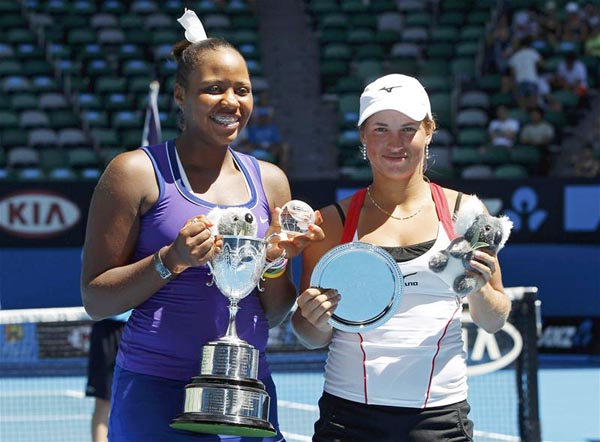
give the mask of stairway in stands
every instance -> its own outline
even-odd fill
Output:
[[[320,78],[318,60],[318,43],[311,29],[303,0],[262,0],[258,3],[259,27],[262,59],[269,84],[269,94],[275,110],[275,120],[280,127],[284,138],[290,147],[290,168],[287,172],[290,179],[303,180],[313,180],[338,177],[338,170],[336,159],[336,131],[335,110],[321,100]]]

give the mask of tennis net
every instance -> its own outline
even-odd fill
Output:
[[[0,440],[15,442],[43,441],[78,442],[89,440],[93,399],[85,396],[87,354],[92,321],[81,307],[0,311]],[[539,327],[539,306],[535,288],[518,287],[507,289],[513,298],[513,307],[508,325],[500,332],[490,335],[476,328],[465,311],[463,331],[469,363],[469,398],[478,441],[541,442],[538,409],[537,372],[537,335]],[[318,416],[317,403],[323,387],[323,368],[327,352],[305,350],[292,333],[287,321],[270,332],[268,357],[277,387],[280,425],[288,442],[310,442],[314,422]]]

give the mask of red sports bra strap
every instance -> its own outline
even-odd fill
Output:
[[[341,244],[345,243],[352,242],[357,228],[361,209],[363,205],[367,190],[366,187],[355,192],[351,200],[346,217],[342,238],[340,242]]]
[[[437,214],[450,240],[453,240],[457,236],[454,229],[450,212],[445,194],[443,190],[439,185],[430,182],[430,187],[435,205]]]

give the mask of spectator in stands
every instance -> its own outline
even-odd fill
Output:
[[[487,34],[486,46],[488,51],[488,58],[491,58],[492,64],[496,71],[507,76],[509,67],[508,61],[513,49],[513,36],[508,21],[508,14],[505,13],[499,16],[497,23],[492,32]]]
[[[555,131],[554,126],[544,119],[543,110],[539,108],[534,108],[529,113],[529,121],[522,127],[520,134],[520,142],[526,144],[544,148],[549,146],[555,141]]]
[[[106,442],[108,433],[108,423],[111,401],[113,375],[118,348],[124,326],[131,312],[127,312],[124,314],[93,322],[90,338],[90,346],[88,358],[87,375],[86,396],[95,398],[91,426],[92,442]]]
[[[502,105],[496,108],[496,117],[489,122],[488,129],[488,133],[491,146],[499,146],[507,148],[512,148],[517,139],[520,128],[520,124],[518,120],[509,116],[507,108]]]
[[[584,46],[585,52],[586,55],[600,58],[600,24],[596,25],[596,26],[592,27]]]
[[[535,13],[532,11],[526,9],[517,11],[513,16],[512,23],[512,35],[515,40],[520,41],[526,38],[533,38],[538,32],[538,24],[536,20]]]
[[[274,122],[271,109],[266,108],[262,108],[254,112],[254,118],[246,129],[248,139],[256,148],[252,154],[258,158],[273,162],[279,165],[283,170],[287,170],[287,145],[283,141],[278,125]]]
[[[595,156],[593,149],[589,146],[584,146],[573,158],[574,175],[577,177],[588,178],[593,178],[600,177],[600,159]]]
[[[581,137],[581,140],[584,145],[591,148],[594,153],[594,157],[600,158],[600,117],[596,117],[593,122],[591,130]]]
[[[532,47],[532,37],[525,37],[521,42],[518,50],[510,57],[509,61],[516,97],[519,107],[526,109],[532,108],[538,106],[538,88],[539,78],[538,69],[543,60],[538,51]]]
[[[373,173],[373,183],[350,197],[323,209],[325,241],[309,246],[304,254],[300,296],[292,319],[293,329],[303,344],[310,348],[329,347],[323,394],[319,402],[320,416],[315,425],[314,442],[333,441],[473,441],[473,424],[468,417],[470,407],[467,401],[466,367],[461,336],[461,302],[450,286],[428,268],[429,257],[449,244],[453,236],[452,213],[461,203],[461,193],[429,182],[424,175],[428,148],[435,130],[429,99],[423,86],[414,78],[391,73],[368,85],[361,96],[358,122],[361,141]],[[381,327],[370,330],[343,331],[332,327],[329,321],[343,295],[335,289],[310,286],[312,272],[323,255],[339,244],[358,241],[384,247],[392,255],[410,284],[406,285],[398,311]],[[477,324],[492,334],[503,326],[510,310],[510,300],[504,292],[497,257],[493,254],[476,250],[472,270],[486,281],[483,288],[468,295],[471,314]],[[368,265],[360,275],[342,274],[361,289],[370,285]],[[471,196],[462,196],[463,205],[473,201]]]
[[[588,33],[592,29],[600,25],[600,5],[589,0],[585,2],[583,9],[583,16],[588,26]]]
[[[544,119],[543,109],[537,108],[529,111],[529,120],[522,128],[520,134],[520,141],[522,144],[534,146],[540,149],[541,157],[538,167],[539,175],[545,176],[549,172],[551,164],[551,156],[553,152],[557,150],[557,146],[554,144],[555,140],[555,130],[554,126]]]
[[[588,34],[588,27],[586,21],[582,16],[579,6],[577,2],[571,1],[566,4],[565,7],[566,18],[561,27],[558,46],[561,51],[578,51],[585,42]]]
[[[179,20],[186,30],[186,39],[174,45],[172,54],[177,64],[173,97],[182,114],[182,132],[177,139],[123,153],[115,157],[105,169],[92,197],[84,246],[81,286],[84,306],[92,318],[99,319],[133,309],[122,336],[115,369],[109,428],[110,442],[145,441],[221,440],[218,436],[193,434],[172,429],[168,424],[184,409],[185,385],[199,373],[203,344],[224,335],[229,319],[227,300],[215,285],[207,286],[211,279],[207,263],[222,247],[222,238],[212,235],[207,215],[213,207],[247,207],[257,221],[259,237],[281,230],[278,221],[279,208],[291,199],[288,179],[278,167],[234,151],[230,146],[249,119],[253,108],[252,86],[244,57],[229,43],[223,39],[208,38],[194,11],[188,10]],[[277,428],[277,400],[265,353],[269,327],[281,323],[296,299],[296,289],[284,262],[275,274],[264,282],[264,292],[254,291],[241,301],[236,325],[240,337],[259,349],[259,377],[271,398],[269,420]],[[323,231],[312,223],[308,233],[274,243],[268,250],[268,257],[274,261],[285,250],[290,258],[297,256],[309,242],[323,239]],[[280,441],[283,436],[278,432],[277,437],[251,440]],[[228,441],[247,440],[232,436]]]
[[[548,44],[552,50],[557,46],[559,33],[560,35],[561,23],[558,14],[557,6],[555,1],[551,0],[546,2],[544,9],[539,19],[540,25],[539,33],[536,39]]]
[[[585,64],[577,58],[575,51],[570,51],[565,55],[565,59],[559,63],[554,78],[554,85],[555,89],[563,89],[574,93],[583,98],[587,97],[588,89],[587,72]]]

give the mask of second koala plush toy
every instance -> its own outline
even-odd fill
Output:
[[[210,229],[213,235],[226,235],[247,236],[256,237],[258,228],[256,218],[249,209],[241,207],[229,207],[224,209],[216,207],[207,214],[207,218],[214,224]]]
[[[498,253],[504,246],[510,234],[513,224],[507,216],[495,217],[485,213],[483,203],[473,195],[459,209],[458,216],[454,224],[455,232],[459,236],[453,240],[445,250],[440,251],[433,255],[429,262],[430,269],[440,275],[445,281],[451,285],[455,293],[465,296],[472,292],[479,290],[485,283],[482,276],[477,273],[469,274],[465,270],[473,270],[469,263],[472,258],[473,251],[480,249],[486,249]]]

